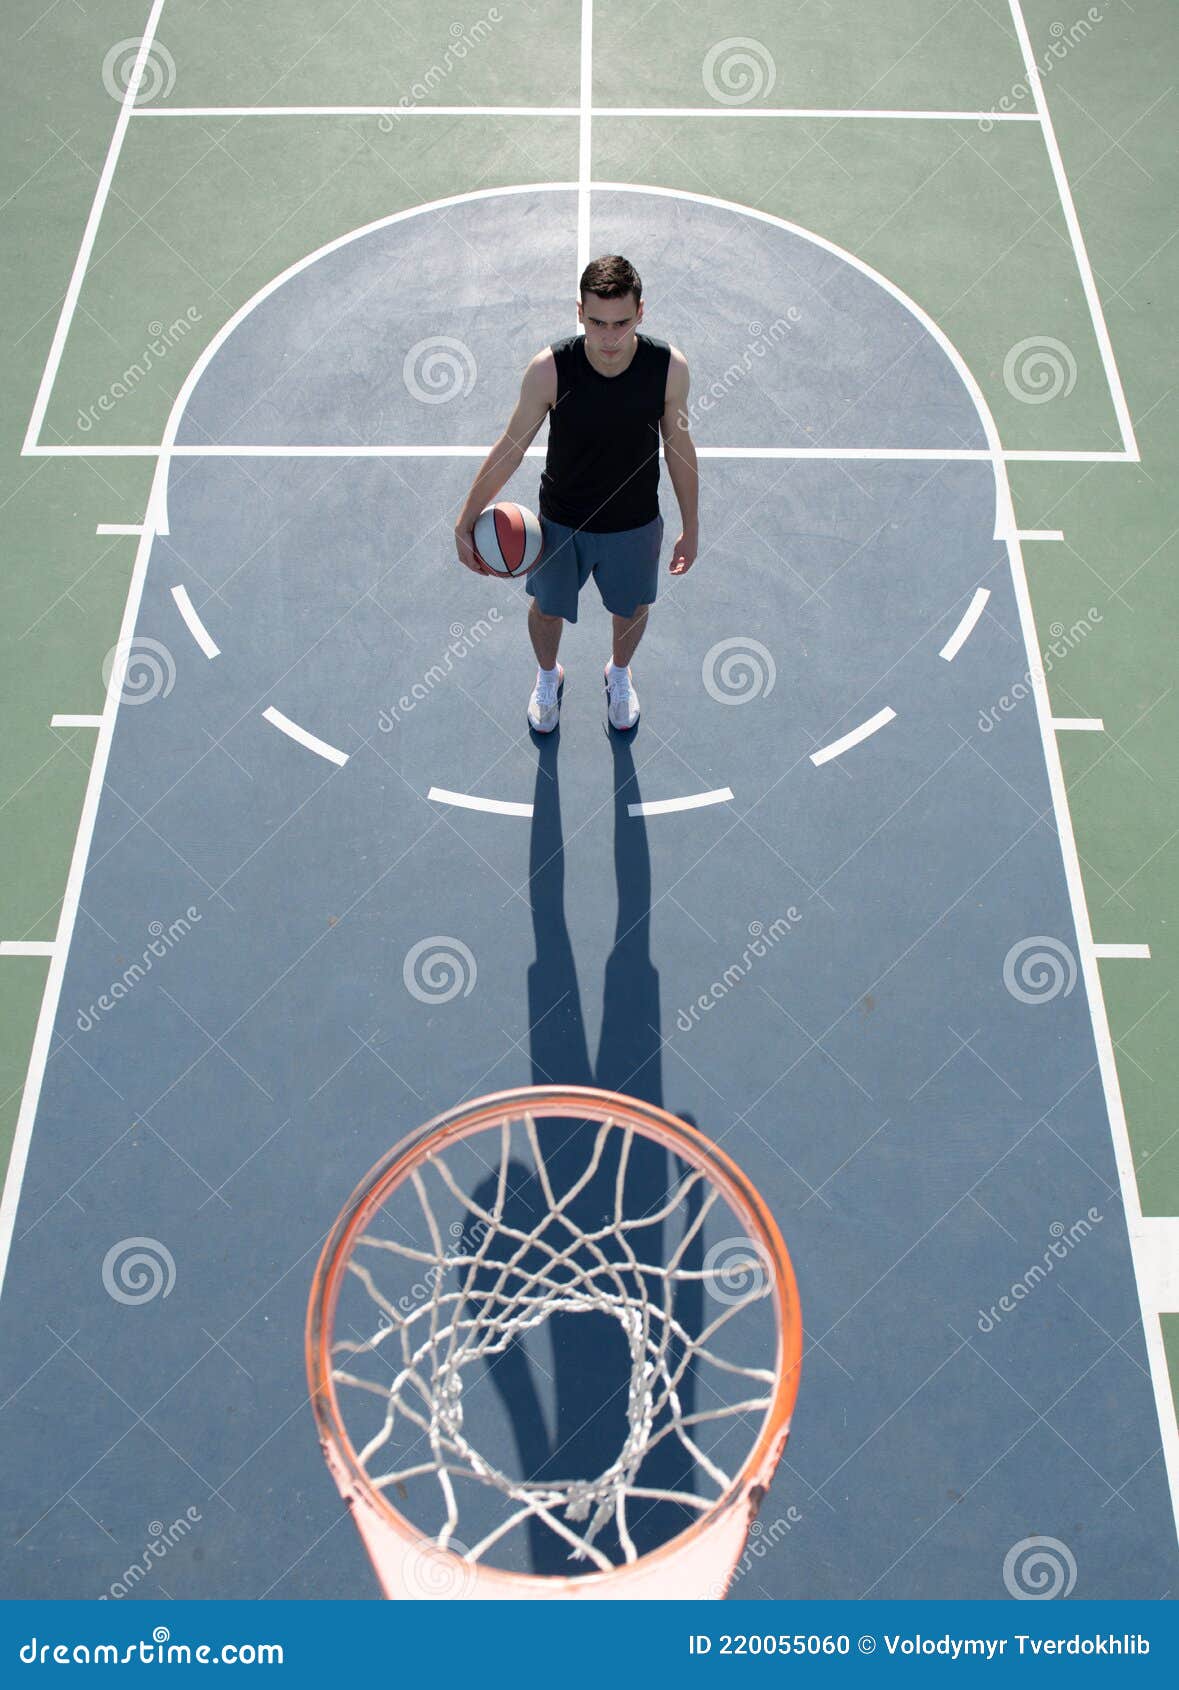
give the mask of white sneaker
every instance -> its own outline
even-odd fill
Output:
[[[538,733],[549,733],[558,726],[564,679],[564,666],[556,665],[558,673],[555,681],[545,679],[538,670],[537,681],[527,706],[527,719],[531,728]]]
[[[611,677],[611,666],[610,662],[604,668],[604,681],[608,705],[608,718],[611,726],[619,730],[633,729],[639,719],[640,707],[638,697],[631,684],[629,667],[618,676]]]

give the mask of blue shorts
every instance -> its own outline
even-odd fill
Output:
[[[622,531],[594,533],[539,518],[545,547],[541,562],[526,579],[526,592],[535,598],[541,612],[576,623],[579,593],[592,572],[605,608],[614,615],[632,617],[640,606],[653,603],[657,595],[664,522],[661,514],[646,525]]]

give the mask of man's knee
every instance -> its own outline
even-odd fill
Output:
[[[531,599],[529,614],[540,622],[552,624],[558,624],[563,622],[564,618],[559,615],[552,615],[542,610],[535,599]]]

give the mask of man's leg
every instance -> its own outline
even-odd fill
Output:
[[[538,665],[541,669],[550,670],[556,665],[558,651],[564,624],[563,617],[548,615],[540,610],[533,598],[529,604],[528,627]]]
[[[626,669],[644,633],[650,606],[645,604],[639,606],[631,617],[613,614],[613,664],[620,669]]]

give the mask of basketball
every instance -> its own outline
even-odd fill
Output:
[[[530,509],[514,503],[500,502],[486,507],[476,520],[474,528],[474,548],[479,561],[494,574],[506,578],[523,578],[540,562],[543,549],[543,538],[538,518]]]

